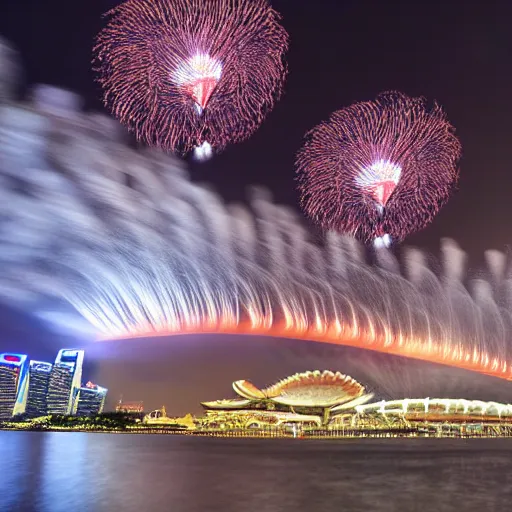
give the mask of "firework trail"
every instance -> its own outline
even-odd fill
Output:
[[[488,252],[488,278],[468,279],[464,271],[464,254],[451,240],[443,243],[442,271],[434,274],[420,250],[405,250],[406,277],[392,254],[385,250],[377,252],[379,266],[369,267],[354,239],[329,232],[322,245],[315,244],[293,211],[273,203],[264,190],[253,190],[251,206],[226,206],[212,190],[192,184],[181,166],[156,150],[131,151],[123,141],[122,131],[112,118],[80,112],[80,99],[71,93],[47,87],[37,87],[30,102],[16,104],[9,99],[0,104],[0,299],[50,320],[70,311],[91,323],[101,339],[201,332],[260,334],[352,346],[437,362],[512,380],[510,360],[512,284],[504,254]]]
[[[410,98],[400,93],[382,93],[375,101],[358,103],[334,113],[328,122],[324,122],[312,130],[297,158],[297,169],[303,208],[310,217],[324,227],[352,235],[366,243],[374,242],[376,246],[388,246],[391,242],[403,240],[408,234],[424,228],[447,201],[458,179],[458,161],[461,155],[461,147],[452,127],[440,107],[436,105],[429,110],[423,98]]]
[[[18,63],[17,52],[5,41],[0,36],[0,67],[2,74],[0,81],[0,104],[8,99],[16,89],[19,81],[19,75],[22,73]]]
[[[208,158],[213,150],[220,151],[228,144],[246,139],[257,129],[280,95],[286,73],[283,57],[288,47],[288,36],[279,23],[279,16],[270,6],[267,0],[128,0],[110,12],[110,20],[99,36],[95,49],[96,65],[104,91],[104,102],[116,117],[140,138],[148,143],[183,155],[195,148],[195,156],[200,159]]]

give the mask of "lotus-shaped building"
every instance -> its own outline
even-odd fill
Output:
[[[206,410],[199,427],[206,430],[232,430],[259,429],[264,432],[268,429],[277,432],[291,429],[295,432],[337,432],[344,435],[405,435],[512,436],[512,405],[463,399],[435,398],[403,399],[368,403],[373,395],[365,390],[364,386],[349,376],[329,371],[309,371],[288,377],[263,390],[246,380],[235,381],[232,387],[239,397],[201,403]]]
[[[324,371],[309,371],[303,373],[299,373],[284,379],[265,389],[260,389],[250,382],[245,380],[234,381],[233,388],[240,398],[217,400],[200,404],[206,409],[205,423],[211,427],[220,427],[224,426],[245,428],[252,427],[257,428],[268,425],[275,426],[297,423],[319,427],[328,423],[331,414],[346,410],[350,410],[369,401],[373,395],[367,393],[362,385],[352,378],[338,372]]]

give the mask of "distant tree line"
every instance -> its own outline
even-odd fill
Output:
[[[107,412],[92,416],[54,415],[49,415],[38,418],[31,419],[26,417],[26,415],[17,415],[11,421],[4,422],[3,426],[7,427],[11,426],[16,427],[16,423],[21,427],[39,429],[46,429],[54,427],[61,428],[116,429],[126,429],[140,423],[144,415],[143,413]]]

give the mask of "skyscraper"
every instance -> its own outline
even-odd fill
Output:
[[[59,351],[51,372],[48,386],[47,403],[48,413],[53,414],[60,414],[67,415],[75,413],[77,404],[77,397],[81,381],[84,356],[84,351],[75,349],[64,349]]]
[[[47,395],[52,367],[51,363],[36,361],[31,360],[29,368],[28,387],[26,410],[27,417],[32,418],[47,415]]]
[[[27,367],[27,356],[22,354],[5,353],[0,355],[0,420],[8,420],[15,414],[20,414],[24,412],[26,401]]]
[[[104,404],[107,392],[107,389],[96,385],[90,382],[88,382],[85,386],[80,388],[78,395],[76,414],[79,416],[89,416],[99,414],[103,411]]]

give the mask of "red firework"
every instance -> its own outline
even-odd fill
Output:
[[[297,156],[297,170],[303,208],[308,215],[326,229],[331,229],[350,234],[365,242],[373,241],[378,245],[388,245],[391,240],[398,241],[429,224],[441,207],[445,204],[455,187],[459,173],[458,164],[461,154],[461,146],[442,109],[436,104],[429,110],[423,98],[411,98],[396,91],[380,94],[375,101],[358,103],[334,113],[328,122],[324,122],[308,133],[306,143]]]
[[[129,0],[108,13],[109,22],[99,35],[95,49],[96,66],[104,92],[104,103],[120,121],[145,142],[184,155],[196,147],[204,156],[213,148],[220,151],[229,143],[245,140],[257,129],[280,95],[286,73],[284,54],[288,47],[288,35],[279,22],[280,17],[270,6],[267,0]]]

